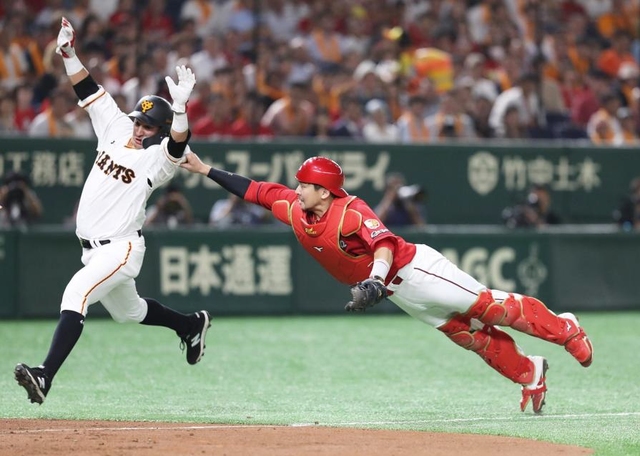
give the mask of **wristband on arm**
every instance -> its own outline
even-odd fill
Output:
[[[172,124],[171,129],[178,133],[182,133],[188,131],[188,118],[185,112],[179,113],[174,111]]]
[[[80,72],[81,70],[85,69],[84,65],[83,65],[75,54],[71,57],[62,59],[65,67],[66,73],[69,76],[73,75]]]
[[[370,273],[370,278],[380,278],[384,282],[387,276],[390,269],[390,266],[388,262],[382,259],[375,259]]]

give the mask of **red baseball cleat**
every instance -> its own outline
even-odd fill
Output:
[[[593,347],[591,342],[585,332],[581,327],[576,316],[571,313],[563,313],[558,315],[558,317],[564,319],[568,325],[572,326],[573,331],[577,331],[577,333],[566,341],[564,345],[566,350],[584,367],[588,367],[592,364],[593,351]]]
[[[541,413],[542,408],[545,404],[545,400],[547,388],[546,383],[546,373],[548,366],[546,359],[540,356],[527,356],[534,364],[535,373],[534,380],[531,384],[522,387],[522,399],[520,405],[521,411],[524,412],[529,402],[531,401],[534,413]]]

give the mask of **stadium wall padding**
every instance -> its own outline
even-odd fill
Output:
[[[502,224],[501,212],[504,208],[522,201],[530,184],[546,184],[552,189],[553,207],[567,223],[609,223],[612,219],[612,212],[626,193],[630,180],[640,174],[640,155],[637,148],[621,148],[597,147],[579,143],[497,142],[411,145],[378,145],[355,143],[313,142],[222,142],[210,143],[194,141],[190,146],[209,164],[259,180],[275,181],[295,187],[295,173],[304,159],[314,155],[324,155],[337,160],[344,168],[346,190],[363,198],[372,206],[381,199],[387,172],[396,171],[404,173],[408,184],[419,184],[428,191],[427,217],[430,224]],[[73,223],[72,215],[86,177],[96,157],[95,141],[9,138],[3,138],[3,146],[0,152],[0,176],[10,171],[21,171],[29,176],[44,205],[43,224]],[[196,218],[206,223],[213,202],[225,196],[225,191],[206,177],[181,170],[175,180],[184,190],[193,207]],[[150,203],[154,202],[163,191],[158,190],[151,196]]]
[[[148,230],[144,232],[147,249],[144,265],[136,281],[140,295],[154,297],[167,305],[185,312],[206,308],[216,315],[340,314],[350,295],[347,287],[336,282],[299,246],[290,230],[282,228],[245,229],[229,231],[205,229],[165,230]],[[499,227],[466,227],[395,230],[410,241],[428,243],[490,288],[533,295],[543,300],[554,311],[638,309],[640,292],[637,267],[640,250],[640,233],[619,232],[613,229],[600,232],[562,232],[512,231]],[[3,291],[0,306],[0,318],[54,317],[58,315],[61,296],[68,281],[81,266],[81,247],[70,229],[48,227],[26,231],[0,231],[0,285]],[[377,314],[401,312],[388,300],[370,311]],[[90,315],[107,315],[100,304],[90,307]]]

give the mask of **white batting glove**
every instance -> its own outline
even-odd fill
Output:
[[[57,39],[56,53],[67,59],[75,57],[76,55],[74,47],[76,38],[76,34],[70,22],[64,17],[62,17],[61,26]]]
[[[177,113],[186,113],[186,104],[197,80],[191,69],[183,65],[175,67],[178,77],[178,84],[176,84],[170,76],[166,76],[165,79],[171,96],[173,101],[172,110]]]

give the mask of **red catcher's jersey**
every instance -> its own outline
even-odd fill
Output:
[[[394,251],[393,262],[387,278],[387,283],[396,275],[397,271],[412,260],[416,251],[416,246],[391,232],[385,227],[371,208],[362,200],[354,196],[334,199],[332,205],[319,221],[311,222],[311,213],[301,210],[295,191],[281,184],[253,181],[245,194],[245,200],[262,206],[272,211],[276,218],[291,226],[302,247],[339,281],[350,285],[368,278],[372,267],[374,253],[378,245],[388,246]]]

